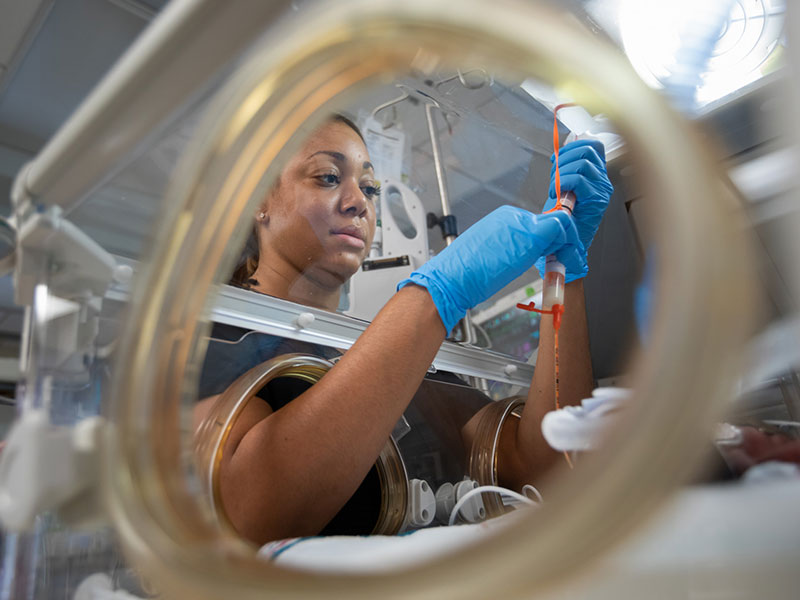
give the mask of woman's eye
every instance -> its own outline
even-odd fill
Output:
[[[318,175],[317,179],[326,185],[331,186],[340,184],[340,179],[338,175],[331,173],[326,174]]]
[[[370,185],[361,186],[362,192],[369,198],[374,198],[380,195],[381,190],[379,186]]]

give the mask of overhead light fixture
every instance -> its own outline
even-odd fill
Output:
[[[784,37],[785,0],[737,0],[729,3],[731,10],[721,29],[706,17],[713,14],[714,0],[622,0],[619,9],[619,24],[622,41],[626,54],[640,76],[653,88],[661,88],[685,66],[679,62],[693,51],[700,37],[708,36],[714,47],[707,64],[700,65],[694,105],[700,107],[731,94],[780,67]],[[704,32],[703,27],[713,27],[710,32]]]

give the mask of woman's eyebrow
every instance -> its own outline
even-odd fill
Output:
[[[322,150],[316,152],[309,156],[310,159],[315,156],[320,154],[324,154],[330,156],[336,160],[342,162],[346,162],[346,158],[344,154],[334,151]]]
[[[330,156],[336,160],[342,162],[347,162],[346,156],[342,153],[334,151],[326,150],[321,150],[314,153],[308,157],[309,159],[317,155],[322,154]],[[372,169],[374,172],[374,165],[368,161],[364,161],[362,165],[362,169]]]

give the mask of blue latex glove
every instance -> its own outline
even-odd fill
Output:
[[[583,248],[588,251],[613,192],[613,187],[607,175],[603,143],[596,140],[578,140],[565,145],[559,152],[559,163],[562,196],[566,191],[572,191],[576,197],[576,204],[573,216]],[[543,208],[543,212],[552,209],[556,204],[554,155],[552,158],[551,178],[548,199]],[[583,277],[586,273],[573,272],[567,267],[566,282]],[[543,276],[545,261],[544,257],[535,264]]]
[[[529,269],[539,257],[554,254],[573,272],[587,272],[585,254],[572,218],[563,211],[540,216],[513,206],[503,206],[490,213],[465,231],[450,245],[398,284],[398,290],[409,284],[415,284],[426,288],[431,296],[448,334],[469,309],[484,301]]]

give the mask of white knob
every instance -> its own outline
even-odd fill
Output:
[[[123,264],[119,264],[114,267],[113,273],[113,277],[116,282],[124,285],[130,283],[132,279],[133,275],[133,270],[131,266]]]
[[[518,370],[517,366],[513,364],[507,364],[504,368],[503,370],[506,376],[510,376],[515,374]]]
[[[302,312],[295,320],[295,324],[299,329],[303,329],[309,326],[314,322],[315,318],[314,314],[307,312]]]

